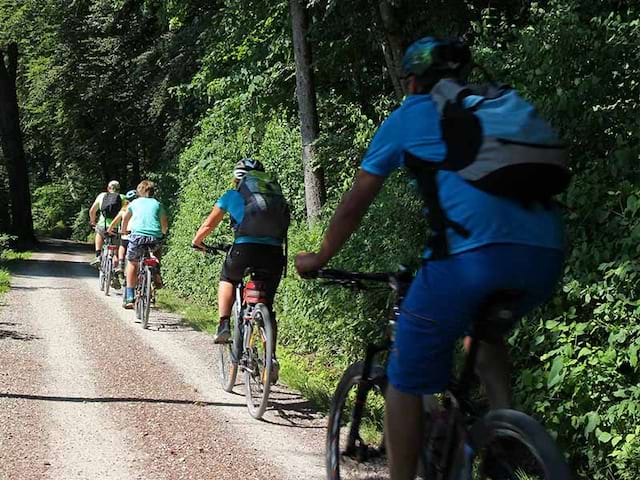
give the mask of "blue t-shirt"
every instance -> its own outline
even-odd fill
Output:
[[[465,238],[450,228],[446,229],[450,254],[460,253],[485,245],[498,243],[522,244],[563,250],[565,244],[563,222],[557,209],[549,209],[539,206],[524,208],[520,203],[484,192],[470,185],[455,172],[439,171],[436,177],[441,206],[448,218],[470,232],[470,236]],[[441,137],[439,112],[430,95],[410,95],[389,117],[379,128],[371,142],[361,165],[362,169],[370,174],[385,177],[405,164],[405,151],[417,157],[434,162],[442,162],[446,155],[446,145]],[[427,248],[423,257],[428,258],[431,252]]]
[[[234,226],[240,225],[244,217],[245,204],[241,194],[236,190],[229,190],[224,193],[216,203],[219,208],[229,213],[232,218]],[[278,246],[282,245],[282,241],[272,237],[239,236],[235,238],[234,243],[238,244],[249,243],[253,243]]]

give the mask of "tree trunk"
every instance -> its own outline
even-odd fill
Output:
[[[12,43],[5,49],[0,49],[0,137],[9,179],[10,196],[11,204],[12,231],[18,238],[21,243],[30,243],[35,241],[34,235],[28,172],[20,128],[19,111],[16,88],[16,79],[18,56],[18,48],[16,43]]]
[[[302,144],[302,158],[304,169],[305,201],[308,222],[313,222],[318,216],[326,198],[323,169],[316,164],[314,146],[319,134],[319,125],[312,62],[311,48],[307,38],[309,23],[308,13],[302,0],[289,0],[292,22],[294,54],[296,65],[296,92],[299,110]]]
[[[401,23],[396,19],[394,8],[387,0],[379,0],[378,7],[384,33],[384,37],[382,41],[382,48],[385,60],[397,98],[401,100],[407,92],[403,84],[400,79],[402,75],[403,41]]]

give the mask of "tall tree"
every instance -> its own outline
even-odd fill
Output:
[[[16,43],[11,43],[5,48],[0,48],[0,137],[9,179],[12,223],[12,232],[16,234],[22,243],[29,243],[35,240],[31,207],[28,172],[22,139],[16,88],[16,82],[18,59],[18,47]]]
[[[302,142],[302,157],[304,168],[305,200],[307,219],[310,223],[317,218],[326,199],[326,195],[323,169],[316,163],[314,146],[319,134],[319,124],[312,61],[311,47],[308,40],[309,18],[306,6],[302,0],[289,0],[292,23],[294,54],[296,65],[296,94],[298,103]]]
[[[379,0],[378,6],[384,32],[384,37],[381,43],[385,60],[397,99],[402,99],[406,91],[400,79],[402,75],[402,56],[403,54],[402,29],[401,25],[397,18],[394,6],[389,0]]]

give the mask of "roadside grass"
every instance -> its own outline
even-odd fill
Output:
[[[0,269],[0,295],[1,295],[9,291],[10,287],[10,275],[8,271],[4,269]]]
[[[7,267],[14,261],[23,260],[28,260],[31,256],[31,252],[18,252],[8,249],[0,250],[0,296],[4,294],[10,290],[10,273]]]
[[[284,345],[277,345],[278,360],[280,364],[280,379],[289,387],[300,392],[314,407],[323,412],[328,412],[332,395],[343,369],[339,366],[331,365],[330,359],[323,359],[313,355],[302,355]],[[183,298],[168,289],[158,290],[156,301],[158,307],[180,315],[185,322],[195,329],[212,334],[216,332],[218,313],[216,307],[208,307]]]
[[[7,250],[0,250],[0,264],[7,263],[12,261],[23,260],[27,260],[31,257],[32,253],[31,251],[19,252],[9,249]]]

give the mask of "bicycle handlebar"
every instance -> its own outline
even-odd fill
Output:
[[[335,269],[321,269],[317,271],[300,274],[303,279],[321,279],[326,280],[326,284],[334,284],[363,290],[368,288],[363,282],[372,282],[385,283],[394,290],[398,291],[402,290],[403,286],[410,284],[413,278],[408,268],[404,266],[400,266],[399,272],[375,272],[371,273],[353,272]]]
[[[224,253],[226,254],[231,247],[231,245],[223,244],[209,245],[202,243],[202,247],[204,247],[204,252],[208,254],[214,255],[220,253]],[[202,251],[199,245],[191,244],[193,249]]]
[[[323,269],[313,272],[309,272],[303,277],[308,279],[315,278],[336,281],[352,282],[359,281],[388,282],[395,273],[372,273],[352,272],[336,269]]]

